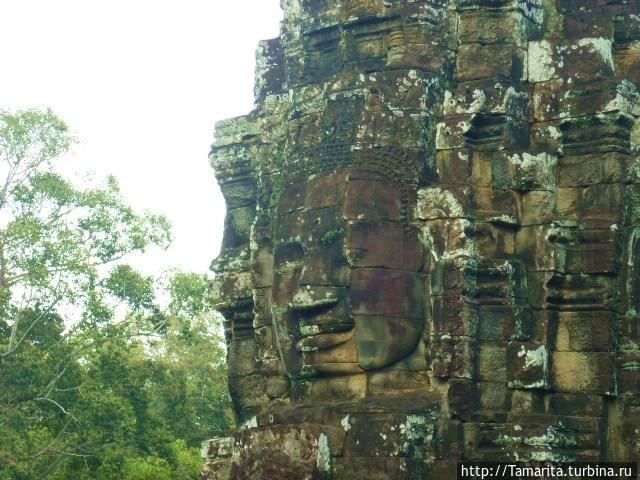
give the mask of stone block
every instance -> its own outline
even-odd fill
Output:
[[[257,363],[256,359],[257,355],[257,349],[255,339],[251,338],[245,339],[238,339],[230,343],[227,354],[227,360],[229,364],[229,375],[236,376],[244,376],[257,372]]]
[[[507,351],[506,344],[501,342],[485,342],[478,343],[477,360],[477,379],[488,382],[507,382]]]
[[[336,478],[340,478],[358,480],[403,480],[406,476],[411,460],[404,458],[378,458],[370,456],[361,456],[359,457],[345,457],[336,459],[333,471]]]
[[[383,182],[351,179],[347,185],[345,205],[343,211],[343,215],[350,220],[367,220],[400,221],[402,212],[402,197],[396,193],[401,190],[401,185],[393,182]]]
[[[473,236],[478,255],[489,258],[509,257],[515,253],[515,233],[514,229],[517,225],[517,219],[507,216],[492,216],[477,222],[474,226]]]
[[[480,112],[473,115],[470,120],[469,127],[464,133],[465,141],[468,148],[477,151],[500,151],[505,149],[518,151],[528,149],[530,136],[529,125],[523,118],[515,117],[507,113],[490,113]]]
[[[571,117],[580,117],[595,114],[610,114],[616,112],[632,115],[638,114],[640,107],[638,100],[638,94],[637,87],[627,80],[615,79],[586,85],[581,88],[568,89],[561,98],[562,112]]]
[[[509,224],[516,225],[519,223],[518,216],[518,196],[514,191],[481,187],[474,189],[471,195],[471,204],[473,211],[479,220],[489,221],[502,219],[504,224]]]
[[[640,347],[636,341],[628,338],[624,338],[620,340],[621,344],[617,360],[617,377],[619,389],[619,393],[628,395],[637,392],[640,387]]]
[[[636,227],[640,226],[640,184],[638,185],[625,185],[623,188],[623,217],[624,225],[629,226]]]
[[[376,458],[395,457],[399,458],[408,457],[413,453],[420,454],[433,449],[435,426],[434,420],[428,415],[389,413],[384,415],[361,413],[353,413],[348,416],[349,428],[345,441],[344,453],[346,457],[365,457]]]
[[[617,112],[633,115],[638,113],[638,97],[637,88],[625,79],[622,83],[619,79],[591,83],[578,88],[568,82],[563,78],[555,78],[550,80],[538,83],[534,85],[533,106],[534,119],[544,122],[555,122],[570,118],[579,118],[596,114],[603,115]],[[553,137],[558,133],[551,130],[552,138],[546,138],[536,130],[536,133],[541,140],[545,140],[550,146],[554,146]],[[546,128],[546,125],[532,127],[536,129]],[[595,129],[591,136],[596,133]]]
[[[462,379],[449,379],[448,401],[452,416],[466,421],[470,420],[473,413],[477,407],[477,393],[476,384],[470,380]]]
[[[634,125],[633,117],[627,113],[615,110],[610,113],[586,116],[563,121],[560,125],[562,136],[563,152],[565,156],[586,157],[590,155],[601,153],[627,155],[631,152],[631,132]],[[604,178],[602,183],[609,183]]]
[[[530,226],[550,223],[554,219],[556,210],[556,203],[557,195],[555,191],[539,190],[527,191],[522,197],[522,209],[521,226]]]
[[[435,376],[441,378],[455,378],[470,379],[475,378],[474,367],[474,362],[476,355],[476,346],[473,338],[467,337],[453,337],[443,335],[432,339],[430,355],[432,368]]]
[[[466,205],[466,196],[460,187],[456,186],[452,186],[448,188],[422,188],[417,193],[417,203],[415,209],[415,215],[418,220],[438,220],[440,219],[449,220],[463,219]]]
[[[220,292],[212,295],[212,300],[218,306],[215,308],[228,308],[232,306],[237,302],[243,299],[251,299],[252,295],[252,277],[251,272],[239,272],[235,273],[226,273],[218,275],[214,281],[214,292]]]
[[[499,341],[506,340],[505,336],[508,329],[508,324],[515,323],[515,316],[514,307],[509,305],[483,305],[478,308],[478,329],[477,336],[479,340],[486,340]]]
[[[266,390],[267,378],[259,374],[253,374],[248,376],[241,376],[235,377],[231,375],[228,379],[228,386],[230,395],[235,409],[239,414],[240,419],[243,420],[256,413],[257,409],[268,401]]]
[[[542,40],[528,42],[528,79],[532,84],[558,78],[570,79],[574,85],[581,86],[591,82],[608,80],[613,77],[612,43],[610,39],[599,37],[587,37],[574,41],[556,41]]]
[[[286,397],[289,391],[289,378],[285,375],[277,376],[269,377],[266,384],[266,394],[272,399],[277,398],[281,398]]]
[[[601,153],[599,154],[588,154],[577,156],[568,156],[562,157],[558,165],[558,172],[557,183],[559,187],[581,187],[605,183],[619,183],[623,182],[626,175],[628,159],[628,155],[612,153]]]
[[[559,128],[560,123],[557,119],[551,121],[537,122],[532,125],[530,131],[531,133],[530,146],[533,151],[544,151],[556,155],[560,154],[562,151],[562,134]]]
[[[483,305],[478,308],[478,331],[477,335],[479,340],[492,340],[496,341],[521,340],[526,340],[532,335],[532,317],[531,312],[527,305],[514,302],[513,304],[501,305]]]
[[[285,81],[284,54],[281,40],[278,38],[260,42],[256,54],[257,63],[262,67],[256,69],[254,93],[256,98],[263,98],[271,94],[275,94],[281,92]]]
[[[566,253],[565,271],[568,273],[590,273],[597,274],[608,273],[613,274],[618,271],[619,259],[619,252],[616,244],[612,242],[584,242],[584,243],[568,246]]]
[[[438,151],[436,157],[436,163],[438,178],[441,183],[445,185],[464,185],[468,184],[471,174],[470,152],[465,149],[458,149],[456,150],[448,150]]]
[[[544,413],[544,401],[541,392],[528,390],[512,390],[511,395],[511,412],[517,415],[528,415]]]
[[[493,44],[489,45],[473,44],[468,44],[459,46],[456,68],[456,79],[460,82],[492,77],[500,81],[522,80],[526,68],[525,52],[510,44]]]
[[[471,159],[471,184],[477,188],[490,188],[492,185],[492,169],[493,157],[496,155],[500,155],[500,153],[490,152],[473,152]]]
[[[432,297],[433,326],[436,333],[457,336],[473,336],[476,332],[478,321],[477,315],[472,306],[466,303],[460,296],[456,296],[455,292],[461,293],[460,290],[448,291],[446,296],[436,296]]]
[[[327,434],[316,425],[279,425],[251,429],[233,434],[227,441],[226,449],[232,449],[232,456],[223,458],[228,464],[228,468],[219,469],[217,464],[205,469],[207,480],[214,480],[262,478],[311,478],[319,480],[331,478],[331,460]],[[227,455],[228,451],[214,450],[210,447],[207,457],[221,453]],[[216,463],[217,457],[211,457]]]
[[[380,395],[393,391],[400,395],[407,391],[424,390],[428,388],[430,383],[428,376],[424,371],[412,371],[396,369],[374,372],[370,376],[368,382],[368,390],[371,394]]]
[[[507,359],[508,367],[507,372],[508,384],[510,388],[525,389],[545,389],[549,388],[549,353],[546,345],[535,342],[510,342],[507,349]]]
[[[456,461],[442,460],[438,460],[432,463],[428,463],[425,467],[424,472],[424,476],[421,478],[429,479],[434,478],[432,479],[456,478],[457,473],[458,469],[458,465]]]
[[[455,89],[445,91],[444,98],[444,115],[449,116],[467,114],[476,114],[480,113],[497,115],[502,114],[517,120],[525,120],[530,116],[531,96],[530,87],[517,82],[497,83],[489,79],[460,82]]]
[[[458,37],[461,44],[474,43],[479,43],[484,45],[491,44],[497,44],[512,43],[518,45],[523,45],[526,41],[527,20],[520,11],[514,10],[473,10],[460,13]]]
[[[551,418],[545,421],[541,415],[511,419],[511,423],[501,424],[488,423],[470,424],[465,430],[465,439],[467,447],[465,456],[476,461],[490,461],[506,457],[505,451],[515,460],[523,461],[530,460],[548,460],[585,461],[598,459],[601,433],[598,423],[589,421],[583,422],[570,421],[566,417],[559,421],[555,421]]]
[[[586,312],[558,312],[557,317],[557,328],[555,344],[553,349],[557,351],[590,352],[605,352],[610,351],[613,340],[613,334],[615,326],[615,316],[612,312],[602,311],[590,311]]]
[[[529,262],[529,271],[564,271],[564,267],[566,254],[566,247],[561,243],[553,241],[548,235],[552,227],[548,227],[541,225],[524,226],[517,234],[516,239],[516,253],[522,259]]]
[[[516,190],[524,192],[538,190],[552,190],[555,185],[556,173],[558,158],[545,152],[536,153],[523,152],[511,154],[495,154],[492,160],[492,183],[495,188]]]
[[[351,258],[351,267],[356,268],[363,268],[378,267],[410,271],[420,271],[425,263],[423,248],[419,242],[415,231],[407,229],[405,225],[398,223],[363,221],[352,221],[347,226],[346,239],[347,247],[347,256]],[[389,249],[390,244],[395,245],[395,249]]]
[[[310,210],[331,207],[341,204],[345,196],[345,192],[347,184],[347,175],[335,173],[309,179],[303,190],[298,195],[298,192],[291,198],[292,202],[290,209],[295,209],[300,199],[299,195],[304,195],[304,200],[301,202],[305,209]],[[352,188],[356,185],[350,185]]]
[[[424,298],[425,279],[420,275],[412,272],[378,268],[357,268],[352,271],[351,296],[352,315],[378,315],[390,317],[420,319],[424,318],[424,302],[419,300]],[[374,299],[370,293],[375,291],[379,293]]]
[[[570,11],[571,13],[563,16],[563,29],[567,39],[598,38],[612,38],[613,34],[613,20],[609,11],[605,8],[589,8],[584,10],[578,9]]]
[[[524,264],[518,260],[490,259],[486,259],[468,267],[468,274],[474,278],[475,282],[473,286],[473,290],[467,294],[483,304],[514,305],[526,297],[526,293],[523,289],[523,281],[526,271]]]
[[[578,188],[576,192],[572,193],[564,189],[558,189],[560,199],[562,195],[562,203],[558,201],[558,212],[569,216],[570,211],[574,212],[576,218],[584,228],[594,231],[602,228],[603,234],[599,235],[602,239],[594,238],[594,243],[611,243],[615,236],[616,229],[623,223],[623,186],[618,184],[597,184],[589,186]]]
[[[602,417],[606,414],[605,403],[605,398],[600,395],[577,394],[559,393],[548,394],[549,413],[555,415],[581,417]]]
[[[470,122],[471,118],[470,114],[464,114],[460,115],[454,115],[445,117],[442,122],[437,124],[436,133],[436,148],[439,150],[448,150],[466,148],[466,143],[465,134],[471,126]]]
[[[637,85],[640,83],[640,48],[630,49],[617,49],[614,56],[614,61],[617,72]]]
[[[419,68],[425,71],[437,73],[448,67],[450,60],[449,52],[445,46],[441,45],[436,45],[428,43],[422,44],[413,44],[406,51],[402,59],[402,65],[406,68]]]
[[[366,396],[367,388],[367,377],[364,373],[359,375],[354,375],[339,377],[332,379],[326,379],[320,378],[313,381],[310,394],[312,400],[319,402],[330,400],[335,398],[339,398],[351,400],[361,399]]]
[[[614,362],[610,353],[604,352],[552,352],[552,387],[560,392],[608,395],[615,395],[616,390]]]
[[[509,410],[510,406],[510,392],[505,383],[483,382],[478,382],[477,386],[478,408],[482,410],[497,412],[504,412]]]

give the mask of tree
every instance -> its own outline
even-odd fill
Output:
[[[122,201],[116,180],[109,176],[103,185],[80,189],[57,172],[56,163],[74,142],[65,124],[50,111],[33,110],[14,113],[0,112],[0,231],[0,471],[0,480],[44,479],[105,480],[197,479],[200,467],[199,442],[230,427],[231,418],[225,380],[224,347],[218,330],[220,323],[208,300],[209,282],[206,276],[175,271],[161,280],[141,274],[122,261],[131,253],[142,252],[149,246],[167,247],[170,238],[168,221],[162,216],[136,213]]]
[[[85,446],[56,469],[56,478],[146,480],[169,478],[197,480],[201,465],[199,450],[200,442],[229,428],[231,421],[229,398],[226,391],[224,354],[215,314],[208,301],[209,280],[204,276],[176,271],[161,281],[155,280],[153,291],[168,295],[167,306],[159,306],[157,295],[150,296],[147,288],[152,280],[128,268],[117,267],[107,282],[115,295],[122,299],[126,296],[133,305],[126,321],[95,326],[89,325],[85,331],[76,333],[73,341],[91,344],[82,363],[83,378],[70,412],[77,420],[71,430],[77,444]],[[158,318],[162,318],[164,328],[158,329]]]
[[[29,331],[48,314],[75,307],[77,312],[94,313],[100,305],[99,282],[101,266],[118,261],[133,252],[142,252],[150,245],[169,246],[169,225],[166,218],[148,213],[137,214],[123,202],[115,177],[109,177],[103,185],[88,189],[78,189],[56,171],[52,163],[68,150],[73,141],[66,125],[50,111],[42,112],[31,110],[17,113],[0,112],[0,158],[2,162],[0,194],[0,323],[7,334],[0,346],[0,358],[14,354],[26,339]],[[23,322],[18,312],[28,309],[39,312],[29,323]]]

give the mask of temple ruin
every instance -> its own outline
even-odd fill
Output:
[[[278,38],[259,43],[254,108],[250,114],[217,123],[211,161],[228,207],[222,251],[214,263],[216,277],[212,301],[225,318],[231,398],[242,428],[206,443],[205,479],[454,479],[457,461],[549,460],[554,461],[638,461],[640,457],[640,103],[640,0],[281,0],[285,15]]]

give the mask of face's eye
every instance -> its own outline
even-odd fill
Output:
[[[275,264],[276,269],[279,274],[285,276],[292,276],[302,265],[304,255],[304,251],[302,245],[296,242],[290,242],[292,243],[287,243],[281,246],[276,249]]]
[[[299,261],[297,262],[283,262],[277,266],[277,271],[279,275],[288,277],[292,276],[302,267],[302,263]]]

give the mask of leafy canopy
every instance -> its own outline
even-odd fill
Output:
[[[50,111],[27,110],[13,113],[0,110],[0,466],[0,480],[43,479],[128,479],[197,478],[200,465],[198,442],[227,428],[230,421],[225,381],[224,352],[216,326],[218,321],[207,299],[209,281],[205,276],[175,271],[162,280],[144,276],[122,261],[130,254],[169,245],[170,230],[167,218],[149,213],[137,213],[125,203],[113,176],[98,185],[79,187],[61,175],[55,166],[75,141],[65,124]]]

